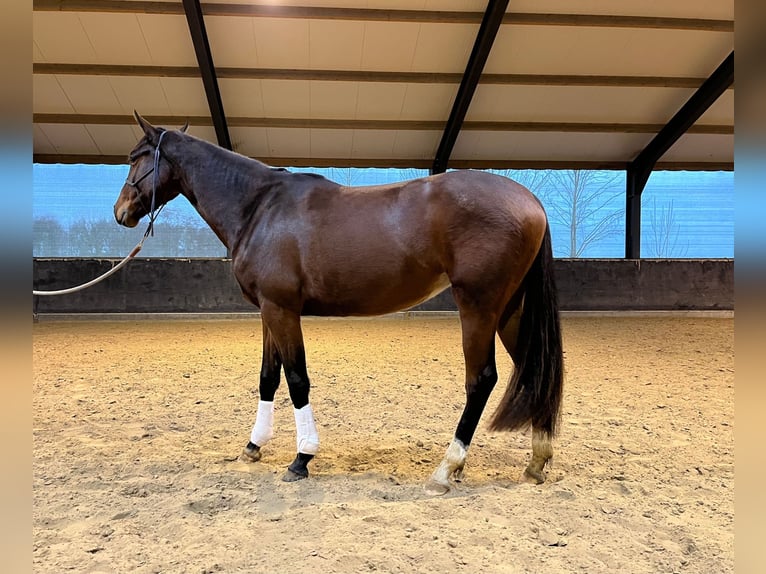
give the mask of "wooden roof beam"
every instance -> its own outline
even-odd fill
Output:
[[[392,22],[441,23],[458,23],[475,24],[481,22],[483,17],[482,12],[425,10],[355,8],[343,7],[299,6],[235,3],[208,3],[202,9],[207,16],[259,17]],[[503,15],[502,24],[546,26],[577,26],[664,29],[733,32],[735,23],[731,20],[715,19],[597,14],[526,13],[511,12]],[[56,11],[164,14],[183,14],[183,9],[178,3],[152,0],[33,0],[33,9],[37,11]]]

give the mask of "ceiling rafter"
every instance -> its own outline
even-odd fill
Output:
[[[199,68],[218,143],[222,147],[231,150],[233,146],[230,137],[214,64],[205,27],[203,14],[199,0],[183,0],[183,5]]]
[[[684,134],[691,133],[695,123],[734,81],[734,52],[732,51],[711,75],[636,157],[627,165],[626,194],[626,258],[640,258],[641,218],[641,196],[648,180],[658,161]]]
[[[227,125],[232,127],[288,128],[307,129],[407,130],[416,131],[443,131],[444,122],[436,120],[394,120],[306,118],[252,117],[231,117],[227,118]],[[654,134],[663,128],[663,124],[638,123],[542,122],[482,121],[462,121],[462,129],[468,131],[537,132],[576,133],[637,133]],[[42,124],[128,125],[132,125],[135,121],[131,115],[115,114],[56,114],[38,113],[33,116],[34,123]],[[183,116],[153,115],[147,114],[147,119],[161,125],[181,125],[187,121],[193,126],[215,126],[214,120],[206,116]],[[687,133],[715,135],[729,135],[734,133],[734,126],[713,124],[691,126]]]
[[[274,17],[284,18],[429,23],[453,23],[476,24],[482,21],[483,13],[478,12],[324,7],[265,5],[235,3],[206,3],[202,12],[207,16]],[[548,14],[512,12],[504,15],[501,23],[517,25],[570,26],[648,28],[733,32],[735,24],[730,20],[693,18],[584,14]],[[34,0],[33,7],[35,11],[59,11],[163,14],[183,14],[183,8],[177,3],[157,1],[103,0]]]
[[[643,188],[655,163],[667,152],[680,137],[686,133],[691,133],[697,121],[724,92],[734,84],[734,52],[732,51],[709,77],[638,155],[631,163],[631,168],[637,172],[639,188]]]
[[[441,173],[446,171],[451,154],[461,129],[474,94],[509,2],[509,0],[489,0],[488,4],[470,55],[449,116],[431,168],[432,173]]]
[[[489,169],[573,169],[596,170],[618,170],[623,171],[627,168],[628,162],[622,161],[606,161],[590,160],[570,161],[548,160],[466,160],[456,159],[451,162],[454,168]],[[335,167],[340,168],[356,167],[361,168],[376,167],[380,168],[429,169],[432,162],[428,159],[366,158],[346,158],[340,161],[335,158],[271,157],[267,159],[269,165],[286,167],[305,168]],[[49,164],[91,164],[95,163],[117,165],[126,164],[126,155],[65,154],[36,153],[33,157],[34,163]],[[673,162],[658,162],[657,168],[664,170],[733,171],[733,162],[708,162],[677,161]]]
[[[457,84],[463,79],[461,73],[429,72],[399,72],[344,70],[226,67],[216,66],[216,74],[219,79],[266,79],[308,81],[338,81],[392,83]],[[622,87],[654,87],[695,89],[701,87],[706,78],[658,76],[561,75],[543,74],[516,74],[482,73],[479,85],[534,85],[557,86]],[[102,64],[42,63],[33,63],[33,74],[60,75],[197,78],[201,75],[197,66],[170,66]]]

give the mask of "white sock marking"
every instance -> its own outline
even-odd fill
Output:
[[[464,444],[459,439],[453,439],[448,448],[442,461],[432,475],[431,479],[440,484],[449,485],[451,475],[459,468],[464,465],[467,454],[467,450]]]

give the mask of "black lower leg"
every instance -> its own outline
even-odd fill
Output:
[[[489,364],[481,371],[474,384],[467,384],[467,397],[466,404],[455,433],[455,438],[461,441],[466,447],[470,444],[480,419],[489,397],[498,379],[497,372],[494,364]]]
[[[283,481],[290,482],[306,478],[310,475],[307,466],[310,461],[314,458],[314,455],[298,453],[295,459],[289,466],[287,472],[283,478]]]
[[[262,454],[259,446],[250,441],[249,440],[242,454],[244,458],[243,460],[247,461],[256,462],[261,459]]]
[[[299,352],[296,357],[292,365],[285,365],[284,369],[291,401],[295,409],[300,409],[309,403],[310,382],[308,377],[305,356],[304,352]]]
[[[274,401],[275,394],[280,384],[280,366],[268,369],[262,368],[259,385],[259,395],[261,400],[272,402]]]

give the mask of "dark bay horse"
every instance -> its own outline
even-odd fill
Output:
[[[468,448],[498,375],[495,364],[495,333],[516,366],[489,428],[508,431],[532,426],[532,457],[523,478],[540,484],[545,480],[544,467],[553,454],[551,440],[556,430],[562,394],[563,356],[556,294],[553,278],[550,232],[543,207],[527,189],[509,179],[479,171],[456,171],[400,183],[362,187],[344,187],[315,174],[294,173],[269,166],[186,134],[184,130],[164,130],[135,115],[145,135],[129,155],[130,172],[113,209],[118,224],[131,227],[180,194],[187,198],[231,252],[234,273],[246,299],[260,307],[263,330],[263,349],[257,414],[250,439],[241,457],[249,462],[261,459],[261,449],[273,436],[274,398],[283,368],[294,410],[297,434],[297,455],[283,479],[289,481],[308,477],[308,463],[318,451],[319,439],[309,398],[309,383],[301,327],[301,315],[362,316],[385,314],[412,307],[451,286],[460,316],[465,364],[466,403],[452,441],[426,486],[433,495],[448,492],[454,479],[461,478]]]

